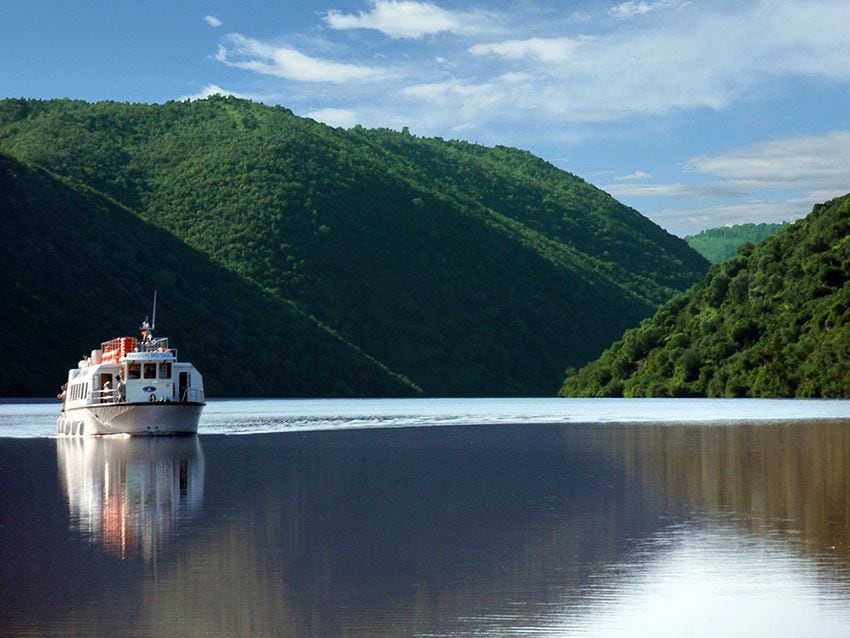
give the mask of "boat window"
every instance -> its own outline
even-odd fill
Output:
[[[159,379],[167,379],[171,378],[171,362],[161,362],[159,365]]]
[[[137,363],[129,363],[127,366],[127,379],[137,379],[141,378],[141,364]]]
[[[156,379],[156,363],[143,363],[144,377],[146,379]]]

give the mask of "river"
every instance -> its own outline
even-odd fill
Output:
[[[850,401],[446,399],[442,400],[213,401],[206,407],[198,437],[73,439],[53,438],[56,403],[8,402],[0,407],[0,635],[141,636],[757,636],[850,635]]]

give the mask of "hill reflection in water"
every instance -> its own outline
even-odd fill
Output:
[[[383,635],[561,633],[596,631],[636,635],[633,613],[652,600],[634,600],[634,594],[675,596],[681,606],[646,624],[646,635],[665,634],[663,628],[690,625],[692,635],[715,635],[711,628],[751,627],[766,608],[816,627],[849,620],[846,506],[850,471],[847,423],[798,423],[723,427],[599,425],[462,428],[452,432],[428,430],[268,438],[261,446],[247,439],[220,451],[215,440],[209,454],[246,455],[228,474],[232,485],[253,489],[251,512],[192,546],[178,566],[144,590],[151,633],[165,634],[178,618],[189,618],[204,630],[274,635],[281,626],[298,635]],[[831,604],[834,614],[815,619],[810,612]],[[710,619],[728,605],[727,626]]]
[[[159,498],[150,487],[134,492],[132,476],[167,475],[166,470],[136,470],[132,458],[103,448],[59,447],[60,469],[79,468],[62,481],[71,509],[71,537],[63,541],[57,529],[49,533],[73,560],[41,566],[44,574],[59,576],[50,609],[17,606],[5,626],[76,635],[338,635],[361,636],[438,635],[761,636],[850,635],[850,423],[821,421],[739,425],[603,424],[470,426],[203,437],[203,453],[189,454],[188,476],[200,476],[203,497]],[[122,518],[137,536],[156,538],[155,562],[119,560],[103,513],[114,489],[126,491],[126,503],[167,503]],[[157,490],[180,494],[180,460]],[[90,547],[104,546],[113,563],[79,552],[81,529]],[[187,515],[193,519],[185,534],[174,521]],[[0,594],[0,611],[11,603]],[[66,595],[84,588],[84,598]]]

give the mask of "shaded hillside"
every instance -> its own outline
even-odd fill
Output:
[[[0,103],[0,149],[106,193],[152,224],[168,231],[230,271],[254,282],[278,302],[290,300],[388,367],[401,372],[431,395],[535,395],[555,393],[566,363],[579,366],[599,354],[606,345],[708,269],[705,261],[685,244],[599,190],[529,154],[507,149],[425,139],[385,130],[335,129],[293,115],[289,110],[228,98],[158,105],[10,100]]]
[[[289,306],[276,301],[163,230],[153,227],[111,200],[84,187],[75,187],[41,169],[31,169],[0,153],[0,264],[6,283],[2,297],[3,328],[0,339],[5,364],[0,369],[0,394],[7,396],[42,396],[55,394],[71,366],[102,341],[123,334],[134,335],[140,321],[148,311],[153,289],[159,289],[158,327],[187,360],[194,362],[205,376],[208,395],[261,395],[330,396],[414,394],[415,389]]]
[[[697,234],[684,237],[689,246],[698,252],[710,262],[715,263],[735,256],[739,247],[747,243],[756,243],[774,234],[788,225],[788,222],[772,224],[766,223],[755,224],[750,223],[704,230]]]
[[[850,397],[850,194],[815,207],[810,215],[755,246],[745,245],[736,257],[713,266],[704,280],[668,302],[652,317],[626,333],[597,360],[567,378],[560,394],[567,396],[663,396]]]

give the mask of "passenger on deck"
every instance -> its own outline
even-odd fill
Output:
[[[101,396],[101,402],[108,402],[114,399],[114,395],[112,386],[111,382],[108,378],[103,385]]]
[[[152,337],[151,332],[151,328],[149,323],[146,318],[142,323],[140,328],[141,332],[142,341],[145,343],[150,342]]]
[[[117,397],[117,401],[126,401],[126,385],[124,381],[122,376],[119,375],[117,383],[117,388],[116,386],[118,396]]]

